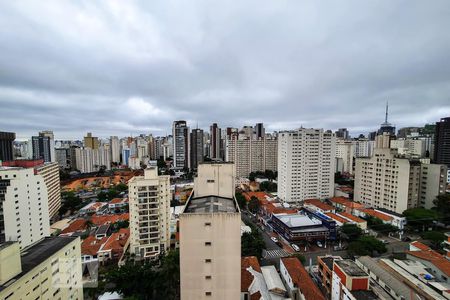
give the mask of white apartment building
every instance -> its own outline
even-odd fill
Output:
[[[277,153],[278,141],[275,139],[268,139],[264,138],[257,140],[248,138],[243,140],[239,140],[236,135],[231,138],[226,140],[226,162],[234,162],[236,167],[236,178],[248,177],[251,172],[268,170],[277,171],[277,161],[278,151]]]
[[[47,187],[43,175],[35,174],[33,168],[3,167],[0,166],[0,243],[7,241],[18,241],[21,249],[49,235],[49,215]]]
[[[213,299],[217,300],[240,299],[241,285],[241,218],[239,209],[234,196],[235,168],[233,163],[203,163],[198,165],[198,175],[194,181],[194,193],[187,201],[183,211],[180,215],[180,270],[181,300],[192,300]]]
[[[421,206],[428,207],[432,207],[432,203],[436,196],[445,190],[445,175],[446,170],[445,166],[429,164],[423,161],[415,160],[399,156],[397,149],[383,148],[376,148],[374,151],[374,156],[370,158],[356,158],[354,197],[355,201],[363,203],[376,208],[383,208],[400,214],[407,209]]]
[[[354,145],[354,157],[370,157],[373,155],[373,151],[375,146],[375,141],[373,141],[366,139],[357,139],[359,140],[353,141]]]
[[[354,144],[352,141],[339,139],[336,142],[336,170],[337,172],[354,174],[353,173],[353,164],[354,148]]]
[[[42,165],[36,167],[37,173],[42,176],[47,187],[48,200],[48,204],[49,218],[51,218],[58,214],[58,212],[61,206],[61,194],[60,183],[59,168],[58,163],[55,162],[51,163],[45,163]]]
[[[14,242],[7,242],[0,245],[0,299],[10,300],[17,299],[55,299],[64,300],[68,299],[79,300],[83,299],[80,240],[79,238],[69,237],[47,237],[28,247],[20,252],[19,244]]]
[[[407,138],[409,139],[405,139],[391,140],[391,145],[389,146],[393,149],[398,149],[398,154],[403,154],[410,157],[415,157],[420,158],[425,157],[426,151],[426,144],[425,140],[419,139],[415,139]]]
[[[130,249],[131,253],[135,254],[137,259],[142,259],[153,258],[167,251],[170,246],[170,202],[171,198],[170,189],[170,176],[158,176],[158,172],[156,167],[151,167],[144,170],[144,176],[134,176],[128,183],[129,193],[130,231]]]
[[[335,165],[336,143],[334,133],[320,129],[311,129],[301,128],[297,130],[279,132],[278,137],[278,197],[286,202],[297,202],[313,198],[322,199],[333,197],[334,191],[334,179]]]
[[[110,156],[111,162],[119,164],[120,162],[120,142],[118,137],[116,136],[111,136],[110,139]]]
[[[105,166],[107,170],[110,170],[111,165],[110,152],[109,150],[102,146],[97,149],[85,148],[75,148],[75,152],[76,168],[82,173],[89,173],[98,171],[101,166]]]

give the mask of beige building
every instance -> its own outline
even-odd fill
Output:
[[[339,139],[336,142],[336,159],[340,159],[342,163],[342,167],[340,168],[336,168],[336,171],[343,173],[348,173],[353,174],[353,163],[354,147],[354,143],[351,141]],[[340,165],[337,162],[336,166]]]
[[[48,202],[49,218],[51,218],[58,214],[58,212],[61,206],[61,194],[60,183],[59,168],[58,163],[54,162],[55,163],[46,163],[40,166],[36,166],[37,173],[43,176],[45,183],[47,187],[48,198]]]
[[[94,137],[93,138],[92,133],[88,132],[87,134],[88,135],[84,137],[84,145],[86,148],[97,149],[99,148],[99,142],[98,137]]]
[[[88,173],[95,172],[99,170],[100,166],[105,166],[107,170],[110,170],[111,162],[109,149],[101,146],[96,149],[87,148],[89,147],[83,148],[74,148],[75,153],[75,157],[76,167],[81,173]]]
[[[0,245],[0,299],[8,300],[21,299],[53,299],[63,300],[70,299],[79,300],[83,299],[82,278],[80,254],[80,239],[71,237],[48,237],[28,247],[21,252],[18,243],[12,242],[7,242]]]
[[[278,137],[278,197],[285,202],[298,202],[307,199],[323,199],[333,197],[334,193],[334,182],[336,146],[335,135],[330,131],[325,131],[322,129],[311,129],[301,128],[296,130],[279,132]]]
[[[390,147],[394,149],[398,149],[399,154],[403,154],[409,157],[413,157],[420,158],[425,157],[426,151],[426,144],[425,140],[416,138],[409,138],[405,139],[391,140],[391,142]]]
[[[234,162],[236,166],[236,174],[237,178],[248,177],[251,172],[268,170],[277,171],[277,153],[278,141],[275,139],[262,138],[258,140],[249,138],[245,139],[238,139],[237,136],[231,136],[231,139],[226,139],[226,156],[225,160],[228,162]]]
[[[144,176],[134,176],[128,183],[129,193],[130,231],[130,251],[139,259],[154,258],[167,251],[170,246],[170,202],[171,198],[170,189],[170,176],[158,176],[158,171],[156,167],[151,167],[144,170]]]
[[[43,175],[35,174],[33,168],[5,167],[0,167],[0,243],[7,241],[17,241],[21,249],[49,235],[49,216],[47,187]]]
[[[383,208],[400,214],[407,209],[421,206],[428,207],[432,207],[432,203],[438,194],[445,191],[445,166],[429,164],[429,162],[406,158],[399,155],[397,149],[383,148],[376,148],[374,151],[374,156],[370,158],[356,158],[354,197],[355,201],[363,203],[376,208]]]
[[[188,200],[183,212],[180,216],[180,254],[181,300],[190,300],[213,299],[217,300],[240,299],[241,275],[241,235],[240,231],[241,225],[240,211],[234,197],[234,164],[230,163],[199,164],[198,175],[194,184],[194,193]]]

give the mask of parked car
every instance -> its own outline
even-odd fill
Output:
[[[278,243],[279,242],[277,238],[275,237],[271,237],[271,239],[274,243]]]
[[[316,243],[318,247],[322,248],[323,246],[323,244],[319,241],[316,242]]]
[[[300,248],[295,244],[291,244],[291,247],[297,252],[301,251],[300,250]]]
[[[389,244],[389,241],[382,239],[384,240],[379,240],[384,244]]]

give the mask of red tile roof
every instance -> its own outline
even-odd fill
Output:
[[[108,250],[117,251],[122,251],[129,238],[130,234],[130,229],[128,228],[122,228],[117,232],[112,234],[107,240],[104,245],[101,249],[103,251],[110,251]]]
[[[333,213],[325,213],[327,216],[339,222],[344,224],[350,222],[346,219],[345,219],[338,215]]]
[[[330,200],[331,202],[343,205],[344,206],[351,208],[362,208],[363,206],[362,204],[355,202],[351,201],[344,197],[332,197]]]
[[[430,249],[431,250],[421,251],[406,251],[406,253],[421,259],[429,261],[445,274],[447,275],[445,276],[450,276],[450,261],[445,258],[441,255],[435,251]]]
[[[410,243],[410,244],[419,249],[425,251],[430,250],[432,249],[428,246],[418,241],[414,241]]]
[[[330,211],[334,210],[334,207],[329,205],[325,203],[324,203],[318,199],[308,199],[304,201],[304,204],[309,204],[314,206],[324,211]]]
[[[109,203],[110,204],[116,204],[124,202],[126,202],[127,199],[125,198],[116,198],[112,199]]]
[[[92,223],[97,226],[108,224],[112,224],[118,222],[118,221],[122,221],[129,220],[129,213],[122,213],[124,214],[104,215],[95,215],[91,217]]]
[[[254,279],[253,275],[247,270],[250,267],[256,271],[260,273],[262,272],[258,261],[257,257],[253,256],[248,256],[250,257],[242,257],[241,260],[241,292],[248,292],[249,288],[252,283]]]
[[[297,210],[293,208],[286,208],[282,206],[275,206],[274,203],[266,201],[263,201],[261,204],[263,209],[269,214],[276,214],[285,213],[290,214],[297,213]]]
[[[85,230],[87,226],[86,225],[86,220],[84,219],[77,219],[70,223],[68,227],[61,231],[61,234],[67,234]]]
[[[341,212],[338,214],[354,222],[359,223],[363,223],[367,221],[365,220],[364,220],[353,215],[345,212]]]
[[[265,192],[244,192],[243,194],[247,201],[251,201],[250,200],[253,196],[257,198],[261,201],[266,200],[266,196],[271,197],[270,195]]]
[[[81,247],[81,251],[82,255],[89,255],[96,256],[98,252],[101,247],[108,239],[108,237],[104,237],[100,239],[96,239],[96,237],[94,236],[89,236],[82,242]]]
[[[384,221],[392,221],[393,219],[394,218],[390,216],[374,210],[372,209],[358,209],[368,215],[378,218]]]
[[[319,289],[311,278],[306,270],[298,259],[293,257],[287,258],[280,258],[286,268],[292,280],[295,287],[296,285],[304,296],[306,300],[325,300],[325,298]]]

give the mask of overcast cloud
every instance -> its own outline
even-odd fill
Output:
[[[158,135],[169,133],[173,119],[185,119],[193,126],[206,128],[214,121],[221,126],[236,126],[264,122],[268,130],[292,129],[300,126],[333,129],[346,126],[353,134],[375,130],[383,120],[385,101],[390,100],[390,119],[397,127],[422,125],[450,115],[450,1],[295,1],[291,0],[247,1],[89,1],[2,1],[0,5],[0,131],[15,131],[20,140],[45,129],[53,130],[57,139],[81,138],[88,130],[99,136],[151,133]]]

